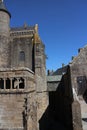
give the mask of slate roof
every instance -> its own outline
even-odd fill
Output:
[[[66,73],[67,71],[68,66],[69,65],[65,66],[56,70],[52,75],[54,76],[55,75],[62,75]]]
[[[56,70],[56,71],[51,74],[53,75],[48,75],[47,78],[47,82],[57,82],[61,81],[63,74],[65,74],[67,71],[68,66],[69,65],[65,66]]]
[[[56,82],[61,81],[62,75],[59,75],[55,76],[47,76],[47,82]]]
[[[11,16],[11,15],[7,9],[4,3],[2,2],[0,2],[0,11],[3,11],[9,14],[10,18]]]

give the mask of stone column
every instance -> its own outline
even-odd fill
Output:
[[[6,78],[3,78],[4,82],[4,89],[6,89]]]
[[[19,79],[21,78],[16,78],[16,80],[14,82],[14,89],[18,89],[19,91]]]
[[[11,85],[10,89],[12,90],[12,80],[14,79],[10,78],[10,87]]]
[[[0,80],[1,82],[1,77]],[[1,86],[0,88],[1,90]]]
[[[18,81],[17,88],[19,91],[19,82],[20,78],[17,78],[17,83]]]

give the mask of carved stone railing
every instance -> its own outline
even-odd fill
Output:
[[[9,78],[7,77],[3,77],[5,78],[0,78],[0,89],[24,89],[25,87],[26,82],[25,84],[26,80],[27,79],[20,77],[12,78],[14,77]]]
[[[30,30],[28,31],[14,31],[10,32],[10,36],[15,37],[22,36],[25,35],[23,36],[30,35],[31,36],[32,35],[33,37],[34,31]]]

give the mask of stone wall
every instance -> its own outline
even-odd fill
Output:
[[[48,106],[47,84],[46,81],[46,73],[45,58],[46,58],[44,50],[44,45],[40,39],[38,33],[38,26],[36,25],[32,27],[26,26],[19,28],[10,29],[9,25],[10,21],[10,14],[6,11],[1,9],[0,12],[0,130],[39,130],[39,122]]]
[[[46,58],[45,53],[45,47],[43,43],[41,42],[43,41],[40,41],[36,43],[35,44],[34,50],[35,54],[35,69],[36,83],[36,88],[37,102],[37,129],[41,129],[40,126],[40,122],[39,122],[45,113],[46,109],[47,111],[48,103],[48,95],[47,88],[46,73],[46,69],[45,62]]]
[[[72,108],[73,122],[73,130],[83,130],[82,127],[81,113],[81,107],[79,102],[78,101],[74,101],[72,104]]]
[[[18,129],[23,129],[23,117],[22,113],[24,109],[23,107],[24,103],[24,98],[25,96],[21,94],[20,95],[18,94],[0,94],[0,129],[10,129],[8,128],[12,129],[16,129],[20,128]]]
[[[26,130],[26,128],[30,130],[36,130],[37,128],[37,112],[36,99],[35,82],[35,77],[33,72],[24,68],[24,69],[19,70],[15,69],[0,70],[1,71],[0,73],[0,114],[0,129],[7,130],[9,129],[14,130],[21,130],[25,129]],[[2,85],[1,82],[3,79],[3,89],[1,86]],[[21,76],[24,80],[24,81],[20,78]],[[7,79],[9,79],[9,83],[8,84]],[[22,81],[22,85],[21,83],[20,81]],[[15,77],[15,81],[14,79]]]
[[[77,95],[76,100],[80,102],[77,102],[80,104],[81,110],[81,120],[80,122],[82,122],[82,124],[81,123],[79,125],[78,120],[80,119],[80,118],[75,119],[77,120],[75,123],[77,123],[77,126],[80,126],[81,128],[78,128],[79,129],[82,129],[82,128],[83,127],[83,128],[83,130],[87,129],[87,124],[84,120],[83,122],[83,118],[85,120],[87,118],[87,114],[86,114],[87,112],[85,108],[87,106],[86,101],[86,99],[85,101],[86,97],[85,98],[84,100],[84,95],[87,90],[87,66],[86,68],[87,64],[87,46],[83,47],[85,48],[80,49],[80,52],[79,50],[78,56],[75,57],[70,65],[71,71],[71,76],[72,88],[74,88]],[[77,115],[80,117],[80,111]],[[84,123],[85,125],[85,127],[84,127]],[[78,130],[77,129],[77,128],[74,129]],[[83,125],[82,127],[81,124],[82,125]]]
[[[33,54],[33,47],[32,38],[31,37],[29,38],[14,38],[12,43],[11,46],[11,67],[26,67],[32,70],[32,69],[33,63],[32,65],[34,58],[32,52]]]
[[[21,130],[19,129],[23,130],[26,126],[26,121],[25,119],[26,115],[24,118],[25,106],[25,102],[26,94],[15,94],[15,93],[13,94],[0,94],[0,130],[4,129],[9,130],[9,129],[14,130]],[[29,130],[36,130],[36,126],[37,128],[36,123],[37,125],[36,120],[36,106],[34,98],[35,97],[35,93],[31,93],[26,95],[28,95],[28,106],[27,104],[28,109],[28,113],[27,126]]]
[[[10,56],[11,58],[10,51],[10,47],[9,38],[5,36],[1,35],[0,36],[0,68],[9,68],[10,66]]]
[[[10,16],[8,15],[9,14],[4,11],[1,11],[0,9],[0,35],[2,35],[8,37],[9,36],[10,26]]]
[[[9,27],[10,21],[10,17],[8,13],[4,11],[0,10],[0,67],[2,68],[9,67],[9,60],[10,54],[9,56],[10,51],[9,53],[10,49],[9,41],[10,31],[10,25]]]

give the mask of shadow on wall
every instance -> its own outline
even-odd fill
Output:
[[[73,130],[72,119],[72,99],[71,97],[73,96],[70,96],[70,93],[66,93],[66,90],[71,88],[69,88],[71,86],[67,85],[69,86],[66,86],[67,88],[65,88],[65,82],[64,81],[65,77],[63,77],[56,91],[53,91],[49,92],[49,105],[45,112],[44,113],[42,117],[39,121],[39,124],[40,130]],[[69,92],[68,90],[67,92]]]

